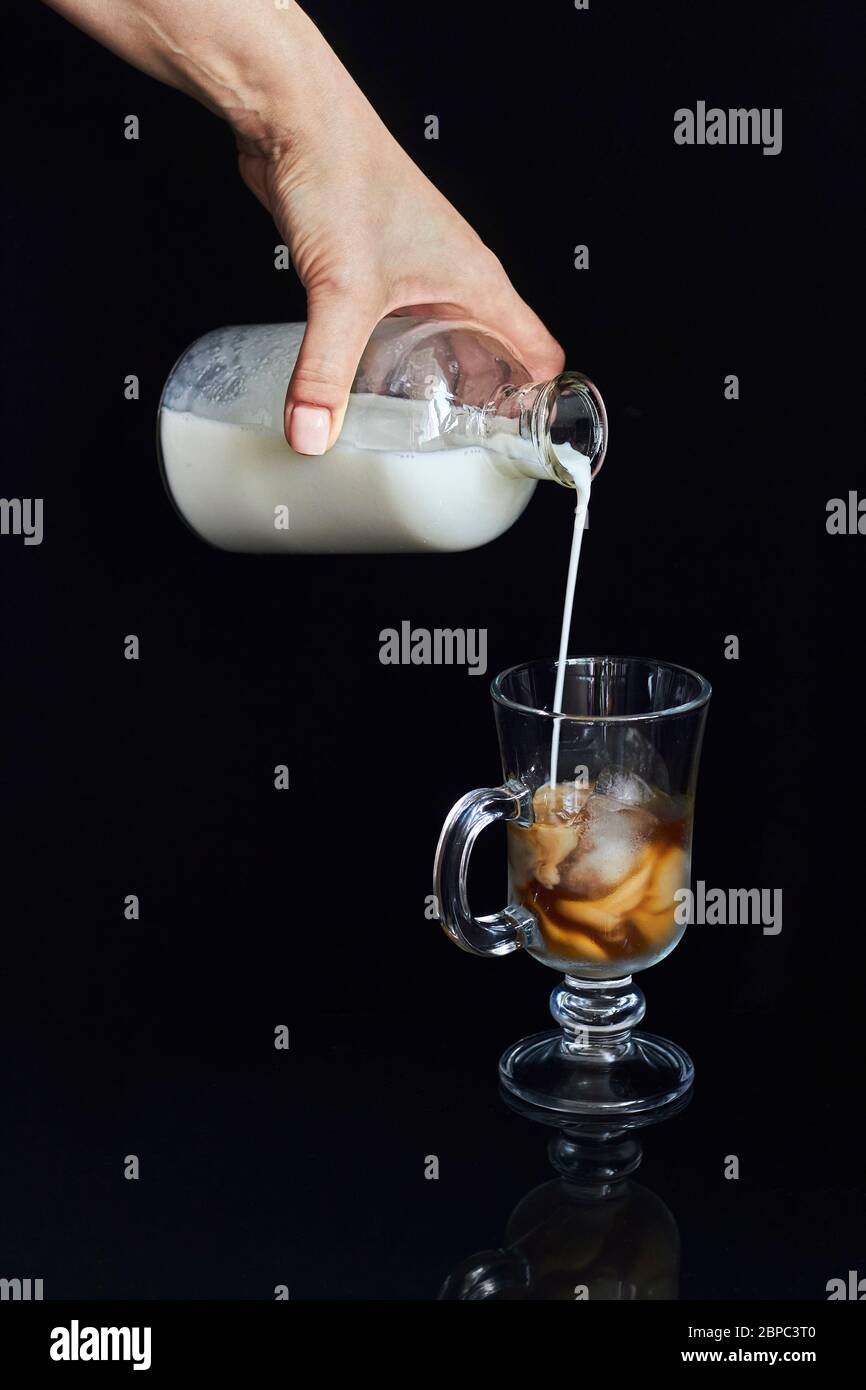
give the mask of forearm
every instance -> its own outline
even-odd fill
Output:
[[[54,9],[134,66],[190,95],[230,122],[241,139],[264,150],[317,136],[324,142],[337,115],[342,129],[353,120],[365,126],[379,119],[313,23],[295,3],[278,9],[272,0],[137,0],[45,0]]]

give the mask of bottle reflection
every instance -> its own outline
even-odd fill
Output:
[[[649,1113],[629,1119],[556,1122],[549,1113],[516,1102],[503,1091],[503,1100],[527,1118],[541,1123],[556,1124],[557,1131],[548,1146],[548,1156],[558,1176],[529,1192],[512,1212],[506,1227],[502,1248],[473,1255],[450,1274],[438,1297],[443,1300],[548,1301],[636,1301],[677,1299],[679,1282],[679,1231],[673,1215],[658,1196],[631,1179],[643,1156],[636,1130],[667,1118],[690,1102],[690,1093],[657,1114]]]

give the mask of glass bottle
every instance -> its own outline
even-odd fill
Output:
[[[163,480],[178,511],[195,533],[215,546],[232,551],[334,553],[467,550],[494,540],[518,518],[542,478],[573,488],[599,470],[606,449],[607,425],[603,401],[591,381],[571,371],[537,384],[505,344],[473,323],[398,315],[380,321],[361,358],[339,439],[324,456],[299,456],[287,445],[283,428],[284,397],[303,337],[304,324],[234,326],[209,332],[186,349],[168,377],[159,407],[158,442]]]

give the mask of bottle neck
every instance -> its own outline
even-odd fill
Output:
[[[503,467],[514,474],[556,481],[564,486],[574,488],[576,472],[588,467],[593,478],[602,465],[607,447],[608,427],[604,403],[593,383],[579,373],[565,372],[546,382],[517,385],[506,384],[497,388],[482,413],[482,436],[493,452],[502,459]]]

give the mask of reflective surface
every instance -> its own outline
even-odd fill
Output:
[[[679,1232],[671,1212],[658,1197],[632,1180],[643,1156],[638,1131],[684,1109],[690,1097],[685,1093],[672,1108],[613,1126],[587,1120],[565,1122],[547,1112],[516,1103],[510,1091],[502,1089],[503,1102],[532,1122],[553,1125],[556,1129],[546,1152],[557,1177],[526,1194],[508,1217],[503,1247],[468,1257],[447,1278],[439,1297],[448,1301],[648,1301],[677,1299],[679,1283]]]
[[[46,1297],[272,1298],[276,1283],[288,1284],[293,1299],[433,1299],[473,1253],[525,1242],[524,1200],[541,1186],[543,1241],[556,1249],[554,1268],[576,1284],[602,1275],[569,1226],[566,1251],[559,1253],[551,1215],[561,1204],[546,1150],[553,1133],[505,1108],[494,1080],[498,1052],[526,1021],[526,979],[507,981],[494,1004],[487,993],[490,964],[479,962],[475,981],[440,998],[436,1027],[420,1028],[411,1000],[381,999],[371,975],[365,999],[348,992],[324,1015],[318,999],[253,976],[244,962],[197,971],[207,997],[183,1007],[181,994],[196,972],[182,944],[173,981],[138,969],[151,1003],[100,989],[98,981],[124,977],[116,946],[105,940],[97,980],[64,1007],[57,992],[38,1029],[11,1034],[6,1010],[3,1043],[16,1065],[4,1073],[3,1219],[5,1268],[46,1279]],[[766,1008],[739,1008],[724,1051],[718,1045],[719,1020],[680,992],[696,962],[687,958],[677,979],[675,957],[657,972],[656,1012],[689,1047],[699,1070],[694,1099],[683,1113],[641,1135],[644,1158],[633,1180],[654,1197],[637,1203],[638,1227],[668,1254],[654,1265],[673,1274],[673,1244],[664,1208],[679,1231],[679,1296],[684,1299],[775,1298],[824,1299],[826,1281],[859,1266],[863,1159],[860,1130],[844,1125],[843,1075],[826,1075],[819,1111],[802,1105],[802,1073],[792,1068]],[[630,1282],[625,1229],[613,1221],[610,1230],[618,1282]],[[262,1024],[285,1016],[292,1022],[289,1053],[276,1054]],[[451,952],[435,924],[429,924],[432,973]],[[135,1184],[123,1179],[124,1157],[139,1154],[142,1178]],[[266,925],[247,923],[248,937],[261,941]],[[416,930],[403,919],[389,924],[392,933]],[[733,1155],[739,1159],[739,1178],[725,1178]],[[558,1296],[570,1286],[557,1278],[549,1287]]]

